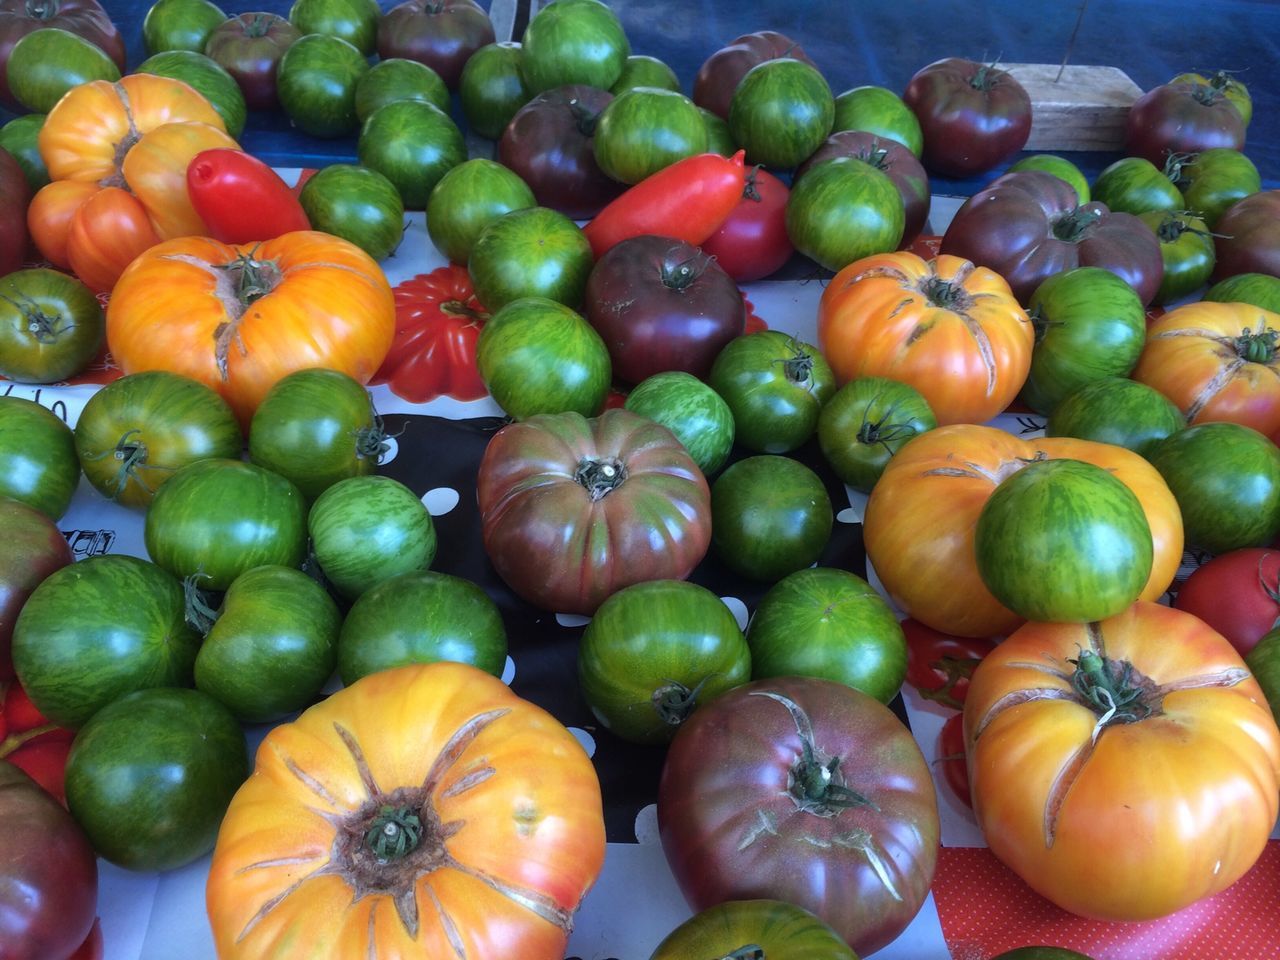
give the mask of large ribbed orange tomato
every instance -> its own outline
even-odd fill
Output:
[[[285,375],[304,368],[322,367],[343,372],[366,384],[384,360],[394,335],[395,317],[393,293],[379,265],[355,244],[318,231],[298,231],[252,246],[231,246],[202,236],[179,238],[158,244],[136,258],[117,281],[107,311],[107,342],[114,359],[126,374],[147,370],[166,370],[199,380],[222,394],[245,424],[269,389]]]
[[[870,256],[844,267],[826,287],[819,305],[818,332],[820,347],[841,384],[861,376],[880,376],[909,383],[925,397],[940,424],[982,423],[1002,412],[1021,390],[1029,371],[1034,339],[1034,327],[1002,276],[956,256],[943,255],[930,262],[908,251]]]
[[[1249,426],[1270,437],[1280,429],[1280,314],[1245,303],[1194,302],[1170,311],[1148,326],[1147,341],[1132,377],[1160,391],[1181,409],[1191,425],[1222,420]]]
[[[1119,615],[1092,624],[1026,624],[982,659],[971,680],[964,711],[966,750],[974,812],[992,851],[1039,893],[1070,912],[1111,921],[1139,921],[1164,916],[1229,887],[1256,862],[1276,821],[1280,783],[1280,734],[1259,686],[1229,642],[1190,613],[1140,601]]]
[[[220,830],[207,883],[207,907],[219,960],[447,960],[559,960],[563,957],[575,910],[601,870],[606,849],[600,788],[593,765],[572,734],[544,710],[518,697],[494,677],[468,665],[440,662],[396,668],[366,677],[270,732],[258,750],[254,772],[233,798]]]
[[[1071,438],[1022,439],[998,428],[972,425],[949,425],[921,434],[904,445],[891,460],[868,500],[862,529],[867,556],[886,591],[909,616],[941,632],[970,638],[1006,635],[1023,621],[999,602],[985,586],[978,569],[974,545],[976,526],[984,505],[1002,480],[1039,459],[1076,459],[1104,468],[1125,484],[1139,499],[1153,538],[1153,561],[1150,576],[1140,595],[1145,600],[1158,600],[1172,581],[1182,560],[1183,528],[1178,504],[1160,474],[1142,457],[1122,447]]]
[[[28,214],[29,223],[38,248],[54,265],[78,270],[81,264],[92,264],[80,278],[97,290],[108,290],[135,250],[128,245],[112,245],[113,224],[84,223],[85,216],[95,216],[92,208],[83,211],[78,231],[68,210],[73,195],[80,195],[81,205],[105,188],[125,189],[130,221],[147,229],[133,228],[128,236],[135,248],[151,230],[157,240],[206,233],[205,225],[195,212],[186,193],[186,167],[197,153],[213,147],[236,147],[219,115],[202,95],[180,80],[135,73],[116,82],[96,81],[75,87],[49,112],[37,141],[52,182],[37,193]],[[119,198],[99,206],[117,218],[124,208]],[[94,185],[95,190],[69,191],[63,184],[67,181]]]

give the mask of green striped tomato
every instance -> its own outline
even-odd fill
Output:
[[[1126,157],[1113,163],[1102,171],[1093,184],[1092,199],[1106,204],[1112,211],[1139,214],[1155,210],[1181,210],[1186,208],[1186,203],[1181,193],[1157,167],[1149,161],[1138,157]]]

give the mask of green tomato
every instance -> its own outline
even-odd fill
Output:
[[[833,132],[847,130],[865,131],[893,140],[905,146],[919,159],[923,148],[923,136],[919,122],[914,113],[897,94],[885,88],[876,86],[860,86],[843,92],[835,98]]]
[[[1031,462],[1000,483],[982,508],[975,530],[974,547],[980,576],[995,598],[1019,616],[1035,621],[1078,622],[1102,620],[1126,610],[1137,598],[1149,579],[1153,556],[1152,535],[1139,499],[1130,489],[1103,468],[1077,460],[1055,459]]]
[[[202,53],[186,50],[170,50],[155,54],[137,66],[133,72],[144,73],[176,79],[186,83],[206,98],[223,120],[227,133],[235,140],[243,133],[247,115],[247,106],[239,84],[222,66]]]
[[[398,189],[387,177],[375,170],[350,164],[333,164],[324,168],[308,179],[299,195],[299,200],[313,228],[329,233],[354,243],[376,260],[382,261],[398,248],[404,233],[404,204]]]
[[[1218,302],[1243,302],[1252,304],[1280,314],[1280,278],[1260,273],[1246,273],[1236,275],[1223,280],[1211,287],[1203,296],[1202,300]]]
[[[1186,203],[1181,193],[1165,175],[1149,161],[1139,157],[1126,157],[1111,164],[1100,173],[1093,184],[1092,199],[1104,203],[1113,211],[1137,214],[1158,210],[1185,210]]]
[[[811,469],[792,459],[775,455],[762,455],[741,460],[725,469],[712,486],[712,543],[719,558],[734,573],[755,581],[774,582],[817,561],[829,540],[834,519],[830,499],[821,480]]]
[[[79,481],[80,467],[72,431],[57,415],[35,402],[12,396],[0,396],[0,498],[10,498],[31,506],[55,521],[59,520],[67,510]]]
[[[624,400],[626,409],[646,417],[668,428],[684,446],[705,476],[711,477],[721,468],[729,456],[735,438],[735,421],[729,406],[715,390],[691,374],[681,371],[668,371],[650,376],[635,387]]]
[[[1165,172],[1182,193],[1186,203],[1186,209],[1200,217],[1212,228],[1224,212],[1236,202],[1261,190],[1260,174],[1252,161],[1240,151],[1224,148],[1213,148],[1188,157],[1171,157]]]
[[[531,96],[567,84],[581,84],[607,90],[616,82],[630,53],[630,46],[620,22],[610,8],[597,0],[555,0],[540,9],[530,21],[522,38],[523,54],[521,70]]]
[[[9,152],[19,164],[33,194],[50,182],[46,166],[38,146],[38,135],[44,123],[45,115],[41,113],[31,113],[16,117],[0,127],[0,147]]]
[[[509,168],[490,159],[474,158],[455,166],[442,177],[432,190],[426,206],[426,224],[429,237],[439,252],[452,262],[466,264],[477,239],[485,227],[507,213],[536,206],[536,199],[527,184]]]
[[[746,638],[751,651],[753,680],[782,676],[812,676],[842,682],[887,704],[900,690],[907,671],[906,637],[893,611],[877,591],[859,576],[844,570],[820,567],[796,571],[776,583],[762,598],[747,627]]]
[[[1060,156],[1049,154],[1037,154],[1022,159],[1010,166],[1008,172],[1016,172],[1024,170],[1038,170],[1047,172],[1070,184],[1075,189],[1080,205],[1090,202],[1091,194],[1088,180],[1078,167]]]
[[[1152,211],[1139,216],[1159,239],[1164,268],[1163,279],[1152,303],[1162,305],[1178,301],[1204,286],[1212,274],[1216,259],[1213,237],[1205,221],[1187,214],[1170,211]]]
[[[158,0],[148,11],[142,22],[142,34],[147,54],[152,55],[165,51],[182,50],[203,53],[212,32],[229,18],[216,4],[206,0]]]
[[[786,231],[794,247],[820,265],[834,271],[871,254],[892,251],[901,243],[905,225],[905,211],[902,197],[896,186],[883,172],[855,158],[844,157],[830,160],[810,169],[791,190],[786,209]]]
[[[618,79],[610,88],[610,92],[616,97],[636,88],[652,88],[680,92],[680,83],[674,71],[666,63],[652,56],[632,55],[627,58]]]
[[[699,912],[684,922],[663,939],[648,960],[689,960],[693,958],[711,958],[766,957],[771,960],[858,960],[846,942],[825,922],[807,910],[784,901],[757,899],[724,902]]]
[[[1280,722],[1280,627],[1266,633],[1245,656],[1245,662],[1262,689],[1274,717]]]
[[[250,772],[245,736],[233,715],[213,698],[197,690],[161,688],[135,692],[101,709],[77,735],[66,764],[66,795],[69,808],[103,858],[133,871],[152,872],[172,870],[198,859],[213,849],[220,824],[233,796]]]
[[[576,309],[582,304],[585,289],[594,261],[590,243],[577,225],[561,213],[544,207],[533,207],[508,212],[486,225],[474,242],[467,264],[476,298],[492,313],[515,300],[528,297],[547,298]]]
[[[625,92],[611,100],[598,117],[593,138],[594,156],[601,170],[614,179],[627,184],[634,184],[686,157],[707,152],[706,127],[692,100],[677,91],[640,87]]]
[[[446,112],[426,101],[405,99],[388,103],[375,110],[363,123],[357,145],[357,152],[362,165],[384,174],[396,188],[406,209],[424,210],[433,188],[446,173],[467,159],[467,149],[462,133]]]
[[[762,61],[747,72],[734,90],[727,120],[733,137],[746,151],[746,162],[777,169],[793,169],[815,152],[832,130],[835,112],[834,99],[827,82],[815,68],[802,61],[786,58]]]
[[[70,275],[50,269],[35,268],[13,272],[0,278],[0,375],[11,380],[30,383],[53,383],[64,380],[84,369],[102,346],[105,334],[105,322],[102,306],[89,288]]]
[[[536,415],[574,411],[585,417],[595,416],[604,405],[611,379],[611,361],[603,339],[583,317],[564,305],[542,297],[526,297],[511,302],[494,314],[481,330],[476,346],[477,368],[488,392],[504,411],[518,421]]]
[[[835,472],[846,484],[863,493],[870,493],[893,455],[913,437],[937,427],[937,421],[927,401],[915,388],[903,382],[880,377],[861,377],[844,384],[824,405],[819,416],[817,428],[820,446],[824,456]]]
[[[295,0],[288,13],[288,19],[303,35],[318,34],[337,37],[351,44],[365,57],[375,53],[378,23],[381,11],[377,0]]]
[[[341,595],[353,600],[381,582],[400,574],[429,568],[436,555],[437,539],[432,518],[418,495],[403,484],[387,476],[372,475],[355,477],[340,481],[323,492],[311,507],[306,521],[316,560],[325,576]]]
[[[579,688],[601,726],[631,743],[666,744],[698,706],[751,679],[751,656],[739,625],[726,605],[711,591],[686,581],[662,580],[634,584],[611,595],[597,610],[581,638],[578,656]]]
[[[525,84],[521,70],[522,48],[519,43],[507,41],[485,45],[475,52],[468,60],[461,73],[458,92],[464,116],[469,129],[477,135],[492,140],[498,139],[514,115],[532,96]]]
[[[357,117],[362,124],[380,107],[388,103],[406,99],[428,102],[447,114],[451,104],[448,88],[435,70],[425,64],[402,58],[393,58],[377,62],[358,79],[355,91],[355,109]]]
[[[726,121],[705,108],[699,107],[699,112],[707,132],[707,151],[731,158],[739,149]]]
[[[485,591],[471,581],[426,569],[399,574],[371,587],[356,600],[343,622],[338,642],[338,671],[344,684],[349,685],[369,674],[409,664],[448,661],[466,663],[501,677],[507,657],[508,641],[501,613]]]
[[[280,105],[293,123],[306,134],[323,138],[345,137],[356,131],[360,125],[355,106],[356,85],[370,66],[357,48],[339,37],[320,34],[310,34],[301,37],[289,46],[281,58],[277,71],[277,95]]]
[[[726,402],[732,413],[736,431],[736,442],[749,451],[765,453],[783,453],[797,448],[807,441],[816,430],[822,407],[836,391],[834,374],[818,348],[779,331],[767,330],[737,337],[726,345],[717,356],[708,377],[709,384]]]
[[[311,577],[297,569],[271,565],[255,568],[237,577],[225,594],[222,605],[199,650],[194,667],[195,686],[224,705],[238,720],[248,723],[263,723],[278,720],[311,704],[333,672],[341,615],[327,592]]]
[[[1060,401],[1049,416],[1045,435],[1052,437],[1064,436],[1121,446],[1147,457],[1160,441],[1186,426],[1186,419],[1176,404],[1150,386],[1123,377],[1111,377],[1089,382]]]
[[[11,49],[6,68],[7,82],[13,98],[32,112],[47,114],[69,90],[81,84],[97,80],[118,81],[121,75],[116,65],[106,53],[89,41],[71,32],[55,28],[41,28],[24,35]]]

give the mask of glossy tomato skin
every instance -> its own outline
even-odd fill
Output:
[[[237,460],[205,459],[181,468],[159,489],[147,511],[144,534],[148,553],[158,564],[179,578],[198,576],[198,587],[225,591],[239,574],[266,563],[297,567],[306,555],[306,504],[300,491],[288,480],[261,467]]]
[[[808,909],[829,924],[859,956],[873,952],[893,940],[918,912],[933,877],[939,832],[935,793],[928,767],[909,732],[894,714],[876,700],[840,683],[812,678],[774,678],[736,688],[692,715],[670,746],[659,785],[658,822],[666,858],[684,895],[695,910],[728,900],[775,897]],[[824,790],[809,780],[817,766],[832,768],[831,782],[871,802],[840,807],[831,802],[838,790]]]
[[[182,584],[156,565],[130,556],[108,555],[89,558],[58,570],[39,585],[24,606],[14,629],[13,654],[17,674],[34,705],[51,721],[70,728],[80,727],[99,709],[129,693],[147,687],[189,685],[200,637],[185,621]]]
[[[354,132],[359,124],[355,108],[355,88],[358,80],[369,68],[364,56],[346,40],[326,34],[306,34],[291,44],[281,58],[277,71],[277,97],[282,108],[296,126],[307,134],[322,138],[344,137]]]
[[[848,945],[824,922],[803,908],[782,901],[758,899],[730,901],[707,908],[683,923],[664,938],[648,960],[685,960],[690,957],[732,956],[749,947],[756,947],[766,956],[775,960],[857,960]]]
[[[276,73],[281,59],[290,45],[302,36],[301,32],[285,18],[273,13],[258,12],[236,14],[215,28],[206,42],[205,54],[225,69],[239,84],[247,107],[252,110],[269,110],[278,107],[276,91]]]
[[[973,808],[967,768],[963,728],[963,713],[954,713],[945,720],[938,737],[937,760],[941,768],[942,778],[957,799],[968,808]]]
[[[721,396],[707,384],[688,373],[673,371],[652,376],[643,381],[628,393],[624,406],[629,410],[667,427],[685,447],[705,476],[713,477],[725,463],[731,451],[735,435],[735,425],[732,412]]]
[[[705,153],[707,148],[707,131],[696,106],[678,90],[643,87],[616,94],[599,116],[593,136],[593,147],[599,167],[613,179],[628,184],[634,184],[684,158]]]
[[[962,709],[972,674],[981,660],[996,645],[992,639],[957,637],[942,633],[910,618],[905,618],[900,624],[906,640],[907,652],[907,669],[906,680],[921,697],[955,710]]]
[[[684,241],[649,235],[624,240],[602,256],[592,269],[585,288],[586,316],[608,348],[615,377],[634,385],[655,374],[676,370],[705,379],[721,350],[745,329],[745,304],[737,286],[711,255]]]
[[[1144,214],[1140,217],[1153,231],[1159,240],[1164,266],[1164,276],[1153,302],[1162,305],[1177,301],[1202,288],[1211,275],[1215,261],[1214,240],[1205,221],[1186,214],[1165,211]]]
[[[756,680],[781,676],[815,676],[843,683],[886,703],[898,694],[907,670],[907,650],[902,630],[887,603],[863,578],[842,569],[817,567],[793,572],[774,585],[762,598],[747,626],[746,637],[751,650],[752,678]]]
[[[327,943],[336,956],[351,957],[372,949],[381,956],[447,957],[459,944],[470,960],[559,960],[564,957],[574,912],[599,873],[606,851],[599,783],[590,760],[569,731],[541,709],[515,695],[497,679],[465,664],[438,663],[401,667],[371,675],[310,708],[297,721],[274,728],[258,753],[256,770],[232,801],[217,841],[206,896],[214,942],[225,960],[300,960],[314,955],[315,943]],[[379,864],[365,837],[385,822],[384,806],[413,815],[420,828],[417,845]],[[287,865],[318,850],[333,851],[331,880],[298,885],[296,869]],[[432,903],[431,890],[440,904],[416,926],[405,903]],[[321,784],[332,800],[318,817],[313,784]]]
[[[384,60],[401,57],[423,63],[432,68],[451,90],[457,87],[463,70],[470,57],[480,48],[495,41],[494,29],[488,15],[474,0],[445,0],[441,2],[426,2],[422,0],[410,0],[393,7],[379,18],[377,32],[378,56]]]
[[[539,93],[517,111],[501,134],[498,144],[498,160],[517,173],[529,186],[540,204],[558,211],[575,220],[591,218],[622,192],[625,186],[604,174],[595,157],[593,139],[596,120],[613,98],[608,91],[580,85],[569,85]]]
[[[275,385],[256,410],[249,426],[248,448],[251,461],[292,481],[310,503],[337,481],[373,473],[387,447],[371,397],[364,386],[342,372],[313,367],[290,374]]]
[[[937,421],[925,398],[907,383],[883,377],[857,377],[844,385],[824,404],[818,420],[818,438],[824,457],[843,481],[860,492],[869,493],[896,451],[913,437],[937,426]]]
[[[835,97],[835,121],[833,127],[835,131],[853,130],[869,132],[879,137],[890,139],[907,147],[916,158],[920,157],[923,147],[923,138],[919,122],[914,113],[897,94],[887,88],[865,85],[845,91]]]
[[[1092,200],[1106,204],[1112,212],[1123,212],[1137,215],[1158,210],[1183,210],[1186,206],[1185,199],[1179,190],[1163,173],[1161,168],[1141,157],[1126,157],[1116,161],[1101,171],[1093,185]]]
[[[1202,300],[1216,302],[1240,302],[1249,303],[1275,313],[1280,313],[1280,278],[1261,273],[1238,274],[1216,283],[1203,295]]]
[[[733,93],[747,72],[755,66],[767,60],[782,58],[794,59],[811,66],[815,66],[801,46],[785,35],[775,31],[758,31],[734,39],[710,55],[700,67],[694,81],[692,98],[696,104],[724,120],[728,119]]]
[[[545,6],[529,21],[521,40],[524,50],[521,68],[526,84],[535,93],[566,84],[584,84],[607,90],[616,82],[631,51],[625,32],[615,13],[600,0],[554,0]]]
[[[33,268],[0,275],[0,375],[12,380],[33,383],[51,383],[63,380],[81,371],[98,352],[104,339],[105,325],[101,304],[85,285],[61,272],[45,268]]]
[[[707,481],[683,447],[665,427],[623,409],[610,409],[591,421],[575,413],[534,417],[505,427],[492,438],[480,463],[477,492],[485,550],[500,576],[516,593],[537,606],[557,612],[591,614],[608,595],[632,583],[657,579],[684,579],[702,559],[710,545],[711,507]]]
[[[1260,174],[1252,161],[1240,151],[1224,148],[1213,148],[1194,155],[1185,162],[1176,165],[1173,160],[1168,164],[1170,177],[1182,192],[1187,202],[1187,209],[1203,219],[1211,228],[1216,226],[1221,216],[1231,205],[1261,190]]]
[[[94,924],[98,895],[98,872],[95,852],[84,832],[66,810],[16,766],[0,760],[0,849],[4,850],[4,868],[0,886],[0,940],[11,960],[39,960],[67,957],[87,938]]]
[[[720,267],[735,281],[741,283],[763,279],[781,268],[790,258],[794,251],[786,231],[785,210],[790,191],[786,184],[764,169],[757,167],[748,172],[742,198],[715,232],[701,246],[704,253],[715,258]]]
[[[817,561],[829,540],[833,521],[833,511],[825,486],[816,473],[796,460],[777,455],[759,455],[735,462],[718,477],[711,490],[712,540],[718,556],[732,572],[756,581],[774,582]]]
[[[66,538],[49,518],[33,507],[7,498],[0,498],[0,541],[6,545],[0,556],[0,682],[13,678],[11,643],[15,622],[24,604],[35,588],[53,572],[71,563],[73,558]]]
[[[531,97],[520,72],[521,46],[518,42],[503,41],[482,46],[467,62],[460,77],[458,91],[465,120],[469,131],[491,140],[498,140],[515,114]]]
[[[66,512],[79,480],[80,470],[71,429],[56,415],[35,402],[14,396],[0,396],[0,495],[32,506],[56,522]]]
[[[543,206],[509,211],[493,220],[481,230],[473,245],[468,261],[468,268],[477,298],[494,313],[518,298],[548,298],[577,310],[582,304],[586,285],[594,262],[591,244],[580,228],[563,214]]]
[[[1121,446],[1145,456],[1164,438],[1186,426],[1186,418],[1175,404],[1157,390],[1135,380],[1118,377],[1110,377],[1093,381],[1062,399],[1049,417],[1046,426],[1046,437],[1071,437]]]
[[[965,734],[975,816],[993,853],[1038,892],[1063,909],[1097,920],[1136,921],[1165,916],[1231,885],[1256,862],[1274,825],[1279,797],[1280,737],[1260,689],[1228,641],[1191,615],[1156,603],[1139,602],[1115,617],[1088,624],[1028,623],[988,654],[974,674],[965,707]]]
[[[198,153],[186,168],[187,192],[197,212],[208,228],[208,235],[222,242],[241,243],[272,239],[285,233],[312,228],[307,216],[292,190],[271,167],[246,152],[225,148],[216,148]]]
[[[1205,84],[1169,83],[1153,88],[1132,104],[1126,119],[1125,152],[1148,160],[1157,165],[1163,165],[1169,153],[1195,153],[1214,148],[1244,149],[1246,124],[1240,113],[1224,94]]]
[[[896,249],[901,243],[905,224],[905,212],[901,195],[892,180],[878,169],[849,157],[838,157],[814,168],[794,184],[787,205],[786,221],[788,235],[796,250],[828,269],[837,271],[860,258]]]
[[[427,230],[434,246],[453,263],[466,264],[473,246],[486,225],[509,212],[534,206],[537,201],[526,183],[509,168],[488,159],[476,158],[465,161],[447,172],[432,190],[426,206]]]
[[[1022,303],[1048,276],[1083,265],[1100,266],[1118,275],[1136,289],[1144,304],[1152,302],[1163,276],[1163,262],[1155,235],[1136,216],[1113,212],[1097,201],[1078,207],[1076,192],[1068,183],[1042,171],[1029,170],[1004,175],[965,202],[948,228],[942,243],[942,252],[964,257],[1001,273]]]
[[[707,381],[727,403],[734,416],[736,443],[751,451],[772,454],[784,453],[799,447],[815,433],[822,408],[835,392],[835,376],[819,349],[780,331],[765,330],[733,338],[716,356]]]
[[[484,590],[470,580],[426,569],[393,576],[363,593],[344,618],[338,641],[338,671],[347,686],[370,674],[407,664],[449,661],[469,664],[497,677],[502,675],[507,659],[508,641],[502,617],[496,604]]]
[[[902,97],[919,119],[923,137],[923,163],[930,170],[947,176],[967,177],[990,170],[1023,148],[1031,131],[1031,100],[1020,83],[1011,75],[994,67],[958,58],[946,58],[924,67],[913,76]]]
[[[834,120],[834,99],[827,81],[815,67],[791,58],[781,58],[762,62],[748,71],[734,91],[727,120],[732,136],[745,150],[748,162],[782,170],[793,169],[812,155],[830,133]]]
[[[1280,551],[1264,548],[1244,548],[1216,556],[1195,570],[1180,586],[1173,602],[1175,608],[1194,614],[1226,638],[1242,656],[1247,655],[1267,633],[1280,626]]]
[[[1227,209],[1217,223],[1215,241],[1217,256],[1214,279],[1219,280],[1242,273],[1261,273],[1280,278],[1280,190],[1271,190],[1258,193],[1239,201]]]
[[[751,679],[751,655],[741,630],[727,606],[711,591],[686,581],[663,580],[633,584],[611,595],[599,607],[582,636],[578,653],[578,678],[583,697],[602,726],[628,742],[658,744],[667,743],[694,712],[727,691]]]
[[[38,29],[53,28],[67,31],[84,38],[105,52],[121,72],[126,68],[126,53],[124,40],[113,23],[110,16],[97,0],[66,0],[52,5],[33,5],[21,0],[6,0],[0,7],[0,103],[15,111],[20,105],[11,92],[4,66],[8,63],[14,45],[25,36]]]
[[[28,242],[27,211],[32,191],[18,162],[7,150],[0,148],[0,278],[21,268]]]

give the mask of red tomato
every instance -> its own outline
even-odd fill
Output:
[[[1263,548],[1245,548],[1218,555],[1197,569],[1178,590],[1173,606],[1196,616],[1225,637],[1241,655],[1247,654],[1267,632],[1280,625],[1280,551]]]
[[[445,394],[459,400],[475,400],[485,396],[487,391],[477,369],[475,347],[481,329],[488,316],[474,296],[469,273],[465,266],[451,264],[403,282],[395,286],[396,332],[391,348],[371,384],[389,383],[394,394],[410,402],[423,403]]]
[[[938,743],[938,755],[935,761],[940,767],[943,779],[959,800],[967,807],[972,808],[965,749],[962,713],[956,713],[948,717],[940,732]]]
[[[95,919],[93,926],[88,936],[82,945],[66,960],[102,960],[104,953],[104,942],[99,919]]]
[[[310,229],[310,223],[295,193],[271,167],[243,151],[227,148],[215,148],[200,152],[191,160],[186,172],[188,193],[194,208],[208,228],[210,237],[228,243],[247,243],[271,239],[290,232]]]
[[[782,181],[758,165],[748,173],[741,199],[716,232],[701,245],[704,252],[715,257],[718,263],[736,282],[749,282],[769,276],[785,264],[794,251],[786,229],[786,206],[790,190]]]
[[[901,622],[907,644],[908,663],[907,680],[923,698],[959,710],[963,707],[969,684],[969,679],[984,656],[997,646],[993,640],[985,638],[964,638],[952,636],[933,629],[909,617]]]
[[[2,700],[3,714],[9,730],[14,733],[27,732],[50,723],[34,705],[18,683],[14,682],[4,693]]]

